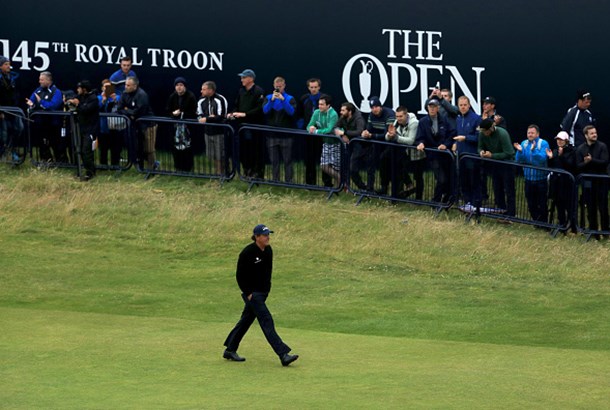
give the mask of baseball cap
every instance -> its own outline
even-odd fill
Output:
[[[583,89],[579,89],[577,92],[577,99],[581,100],[584,99],[591,99],[591,93],[587,90]]]
[[[77,88],[79,87],[88,91],[90,91],[92,90],[92,86],[90,81],[88,80],[81,80],[81,81],[77,83]]]
[[[484,101],[483,99],[483,104],[487,103],[490,104],[496,104],[496,101],[494,97],[488,96],[489,97],[485,97]]]
[[[439,106],[440,106],[440,100],[435,96],[433,97],[431,97],[427,102],[426,106],[432,105]]]
[[[242,71],[244,72],[239,73],[238,76],[243,77],[252,77],[254,80],[256,77],[255,72],[251,69],[246,69]]]
[[[483,120],[482,120],[479,126],[481,130],[489,130],[492,126],[494,123],[494,122],[491,118],[487,118]]]
[[[559,139],[567,141],[569,140],[569,135],[568,133],[564,131],[560,131],[556,136],[555,139]]]
[[[379,98],[379,97],[374,96],[376,97],[371,97],[369,100],[369,104],[371,108],[377,106],[382,106],[382,104]]]
[[[267,235],[274,232],[267,227],[267,226],[263,224],[259,224],[254,227],[253,232],[254,235]]]

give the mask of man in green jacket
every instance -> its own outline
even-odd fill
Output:
[[[497,127],[492,119],[488,118],[480,122],[480,134],[478,140],[478,149],[481,157],[500,161],[513,162],[514,151],[509,133],[503,127]],[[490,162],[495,202],[497,207],[506,211],[505,214],[509,216],[515,216],[516,209],[515,190],[515,174],[513,165]]]
[[[307,127],[309,134],[332,134],[335,126],[338,120],[338,116],[335,110],[331,106],[331,97],[327,95],[323,95],[319,97],[318,110],[315,110]],[[335,179],[335,185],[339,185],[340,179],[341,151],[341,144],[339,138],[329,136],[323,138],[323,143],[320,164],[323,172]]]

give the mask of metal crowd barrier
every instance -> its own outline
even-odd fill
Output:
[[[578,203],[578,217],[576,218],[578,230],[584,234],[587,242],[593,236],[598,238],[602,235],[610,235],[608,201],[608,196],[610,184],[610,176],[597,174],[580,174],[576,179],[576,184],[579,189],[580,197]]]
[[[455,200],[456,183],[455,158],[451,151],[425,148],[425,158],[415,158],[421,154],[414,147],[393,142],[356,138],[348,144],[348,163],[346,179],[349,175],[349,190],[359,197],[357,204],[366,197],[430,206],[434,208],[437,214],[441,211],[450,207]]]
[[[100,127],[97,148],[95,151],[95,162],[97,170],[112,170],[122,172],[127,170],[132,166],[130,148],[130,139],[132,124],[130,118],[124,115],[113,113],[100,112],[100,121],[106,121],[107,133],[102,132],[102,127]]]
[[[473,154],[464,154],[459,157],[458,165],[460,180],[458,209],[467,214],[467,219],[485,217],[507,222],[514,222],[531,225],[550,230],[554,236],[560,231],[566,231],[569,227],[575,211],[574,203],[575,181],[573,175],[565,170],[521,164],[511,161],[502,161],[479,157]],[[543,177],[530,184],[530,204],[527,198],[525,172],[538,174]]]
[[[137,119],[132,130],[131,140],[134,142],[137,160],[137,170],[147,176],[153,175],[172,175],[202,178],[219,179],[223,182],[232,179],[235,173],[231,160],[233,153],[233,129],[227,124],[200,123],[195,120],[179,120],[163,117],[156,117],[150,116]]]
[[[28,120],[23,111],[19,107],[0,106],[0,114],[3,114],[4,119],[0,121],[0,162],[10,164],[15,166],[22,164],[25,160],[27,148],[27,143],[24,139],[25,124]]]
[[[76,138],[74,120],[71,112],[59,111],[28,110],[28,118],[32,121],[28,123],[28,149],[32,164],[36,166],[47,166],[73,168],[77,166],[77,160],[74,147],[76,146],[74,139]]]
[[[30,111],[28,126],[28,149],[33,164],[37,166],[72,168],[79,167],[78,149],[77,151],[79,135],[76,116],[73,112],[59,111]],[[116,124],[122,121],[121,129],[110,130],[108,134],[97,134],[98,145],[95,151],[95,165],[97,170],[110,170],[125,171],[131,166],[129,150],[129,138],[131,126],[131,122],[128,117],[113,113],[100,113],[101,120],[112,121]],[[110,151],[110,165],[108,161],[108,151]]]
[[[236,167],[239,171],[239,179],[249,184],[249,191],[255,184],[279,186],[327,192],[329,198],[335,193],[342,191],[344,186],[344,168],[345,148],[340,137],[333,135],[311,134],[303,130],[281,128],[249,124],[244,124],[239,128],[237,142],[238,157],[241,165]],[[314,172],[308,173],[304,152],[314,144],[319,146],[320,139],[329,139],[337,142],[338,148],[336,153],[339,170],[326,168],[330,172],[325,172],[320,164],[321,151],[317,156]],[[329,173],[336,172],[334,176]]]

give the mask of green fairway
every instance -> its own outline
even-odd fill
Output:
[[[224,334],[232,324],[216,324],[187,320],[17,309],[1,309],[3,330],[2,351],[11,355],[2,359],[2,379],[5,386],[3,404],[5,408],[378,408],[422,407],[487,408],[545,407],[550,408],[599,408],[608,398],[608,354],[601,352],[431,341],[376,336],[340,335],[323,332],[280,329],[285,338],[295,342],[302,357],[290,367],[283,368],[266,343],[258,328],[245,338],[242,353],[248,357],[244,364],[221,360],[221,345]]]
[[[261,187],[247,194],[245,184],[161,177],[146,181],[132,171],[119,177],[104,174],[87,184],[77,183],[65,170],[43,172],[27,167],[16,170],[0,167],[0,408],[14,409],[289,408],[301,409],[354,408],[607,408],[610,401],[610,247],[608,242],[585,242],[575,237],[553,238],[528,226],[506,226],[487,221],[479,225],[465,224],[459,212],[443,213],[436,218],[428,208],[367,200],[355,208],[355,198],[343,194],[327,202],[321,193]],[[242,305],[234,276],[238,252],[248,243],[253,225],[266,222],[275,232],[270,240],[275,253],[273,287],[268,302],[281,336],[301,358],[284,369],[257,327],[253,327],[238,350],[248,361],[236,364],[222,359],[223,340],[240,315]]]

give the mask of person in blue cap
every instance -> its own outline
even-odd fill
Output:
[[[271,288],[272,262],[273,256],[272,248],[269,244],[269,235],[274,232],[262,223],[253,228],[252,243],[245,247],[240,254],[237,265],[236,276],[238,285],[242,292],[242,298],[245,305],[241,317],[224,342],[225,350],[222,357],[231,361],[242,362],[247,360],[236,353],[241,341],[256,318],[267,340],[280,359],[283,366],[287,366],[300,356],[288,354],[292,349],[285,344],[276,332],[272,316],[265,303]]]

